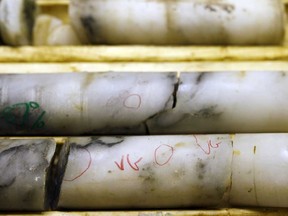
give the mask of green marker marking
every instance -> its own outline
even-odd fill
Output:
[[[3,110],[0,114],[0,118],[3,118],[6,123],[14,125],[23,128],[27,128],[27,126],[31,128],[31,129],[39,129],[44,127],[45,125],[45,121],[44,123],[43,118],[46,113],[45,111],[42,112],[34,122],[33,121],[30,116],[34,113],[38,111],[38,113],[41,109],[40,105],[36,102],[32,101],[25,103],[20,103],[14,104],[3,109]],[[32,123],[32,127],[28,126],[31,125]]]

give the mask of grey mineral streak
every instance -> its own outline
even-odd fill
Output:
[[[36,139],[26,140],[28,139],[16,140],[6,139],[0,141],[0,210],[9,210],[18,211],[27,210],[38,211],[46,209],[45,199],[46,187],[46,180],[50,165],[56,146],[55,142],[49,139],[41,139],[43,140]]]

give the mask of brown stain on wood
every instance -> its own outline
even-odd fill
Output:
[[[184,46],[173,47],[159,46],[89,46],[74,46],[44,47],[4,47],[0,47],[0,63],[25,62],[35,63],[38,62],[94,62],[92,63],[101,62],[113,63],[118,62],[177,62],[200,61],[218,61],[222,60],[237,61],[261,61],[288,60],[288,47],[230,47]]]

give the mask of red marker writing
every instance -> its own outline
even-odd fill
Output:
[[[63,179],[63,181],[73,181],[79,178],[85,173],[87,172],[91,165],[92,161],[92,159],[91,154],[89,150],[84,148],[83,150],[85,150],[87,152],[88,156],[88,160],[87,167],[80,173],[74,177],[70,179]]]
[[[219,147],[222,142],[219,142],[213,145],[211,140],[209,140],[207,141],[207,145],[208,149],[206,150],[198,143],[198,139],[197,139],[196,135],[193,135],[195,139],[196,143],[201,149],[205,154],[210,155],[211,151],[211,148],[214,148],[215,149]]]
[[[137,161],[133,162],[131,162],[130,157],[130,156],[128,153],[126,156],[126,160],[128,164],[133,170],[138,171],[139,171],[138,163],[144,158],[142,157],[140,157]],[[124,156],[123,154],[121,160],[120,164],[116,161],[114,161],[114,162],[118,168],[122,171],[126,170],[125,169],[124,164]]]

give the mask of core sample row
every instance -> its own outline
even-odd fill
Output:
[[[33,74],[0,74],[0,134],[5,136],[24,135],[75,136],[92,135],[145,135],[209,133],[231,133],[288,132],[288,71],[224,71],[223,72],[157,73],[127,73],[121,72],[85,73]]]
[[[57,145],[53,139],[44,138],[34,139],[0,139],[0,209],[12,211],[36,211],[54,209],[121,209],[216,207],[239,206],[288,207],[288,134],[226,134],[210,135],[149,136],[141,136],[79,137],[67,138],[65,145]]]

